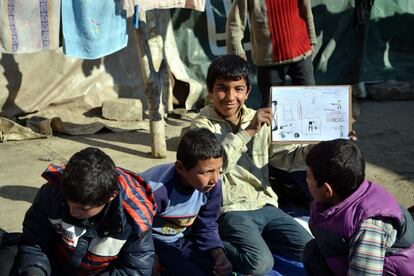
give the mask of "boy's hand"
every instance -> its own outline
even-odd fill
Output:
[[[212,257],[216,260],[215,261],[213,269],[213,274],[217,276],[224,276],[229,275],[232,271],[232,266],[230,262],[227,258],[222,248],[216,248],[211,250]]]
[[[249,125],[245,130],[249,135],[253,137],[257,132],[259,132],[263,124],[271,125],[272,115],[272,108],[270,107],[264,107],[266,108],[262,108],[258,109],[254,117]]]
[[[357,140],[357,136],[356,131],[352,129],[349,133],[348,136],[351,141],[356,142]]]

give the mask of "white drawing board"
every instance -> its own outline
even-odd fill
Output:
[[[351,87],[346,85],[339,85],[335,86],[283,86],[271,87],[272,119],[272,142],[277,143],[316,143],[320,141],[330,140],[340,138],[347,139],[351,128]]]

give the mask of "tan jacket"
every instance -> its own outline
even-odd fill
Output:
[[[241,128],[238,132],[234,134],[230,125],[215,112],[214,108],[210,105],[205,107],[200,111],[200,115],[195,118],[191,127],[204,127],[212,131],[222,143],[225,153],[222,178],[223,184],[223,203],[221,212],[235,211],[254,210],[258,209],[267,204],[273,205],[277,207],[277,196],[272,189],[268,180],[268,150],[270,143],[270,128],[265,125],[252,139],[244,130],[250,123],[254,116],[256,111],[248,108],[245,105],[242,110],[241,124]]]
[[[226,45],[228,54],[246,55],[242,45],[242,41],[247,22],[248,17],[250,21],[250,40],[252,47],[252,55],[253,61],[256,66],[270,66],[290,63],[299,61],[312,54],[312,51],[308,51],[292,59],[276,62],[273,59],[272,38],[269,30],[269,26],[266,3],[266,0],[234,0],[232,6],[231,10],[227,18],[226,29]],[[300,15],[306,22],[311,44],[316,44],[316,37],[310,0],[298,0]]]

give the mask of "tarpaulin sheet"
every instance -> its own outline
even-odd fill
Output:
[[[350,84],[362,81],[378,81],[389,80],[414,81],[414,33],[412,29],[414,22],[414,0],[359,0],[363,2],[373,2],[371,13],[366,15],[365,24],[358,26],[354,25],[355,5],[353,0],[330,1],[324,0],[312,0],[315,25],[318,41],[314,58],[315,76],[317,84]]]
[[[130,32],[128,46],[118,52],[97,60],[82,60],[65,57],[61,50],[47,51],[37,53],[16,55],[4,54],[0,55],[0,116],[8,118],[25,115],[30,127],[41,118],[68,123],[75,128],[55,129],[70,134],[90,133],[92,129],[81,125],[91,125],[91,118],[101,119],[98,112],[96,117],[92,111],[100,108],[103,100],[117,97],[142,99],[145,108],[144,87],[138,64],[134,36]],[[313,57],[316,84],[351,84],[363,81],[379,81],[393,79],[401,81],[414,81],[414,34],[410,29],[414,24],[414,0],[374,0],[370,15],[362,26],[355,27],[355,0],[312,0],[317,39],[316,52]],[[182,9],[171,9],[171,20],[166,27],[164,40],[166,59],[171,71],[176,79],[188,83],[189,95],[185,103],[186,109],[193,109],[200,106],[206,96],[205,79],[208,66],[214,57],[225,54],[225,21],[231,5],[231,0],[206,0],[205,12]],[[259,94],[256,89],[254,66],[253,67],[253,90],[247,102],[252,107],[259,106]],[[249,33],[247,28],[244,41],[244,45],[250,57]],[[117,129],[131,130],[123,126]]]
[[[9,120],[5,118],[0,118],[0,140],[1,142],[6,141],[13,141],[26,140],[33,139],[44,138],[47,136],[32,131],[30,128],[24,127],[18,124],[11,120]]]
[[[409,28],[414,25],[414,0],[359,0],[372,3],[371,13],[366,12],[365,24],[355,26],[355,0],[311,0],[317,37],[316,50],[313,57],[316,84],[353,84],[363,81],[380,81],[392,79],[404,81],[414,81],[414,33]],[[208,65],[214,57],[226,53],[225,42],[225,21],[231,5],[231,0],[206,0],[206,13],[200,13],[179,9],[172,11],[172,17],[175,37],[180,48],[180,57],[185,63],[192,77],[200,82],[204,83]],[[256,108],[259,104],[259,94],[256,89],[254,66],[252,66],[253,90],[247,102],[251,106]],[[248,25],[244,38],[244,46],[246,50],[250,49]],[[250,50],[247,57],[250,61]]]

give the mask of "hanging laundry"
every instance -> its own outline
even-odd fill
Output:
[[[59,47],[60,6],[60,0],[16,1],[18,0],[0,0],[0,52],[7,53],[31,53],[41,51],[47,49],[55,49]]]
[[[63,46],[64,54],[68,56],[85,59],[96,59],[108,55],[126,47],[128,39],[127,28],[126,12],[123,8],[122,0],[62,0],[62,20]]]
[[[138,29],[139,27],[139,14],[140,10],[139,9],[139,5],[135,5],[134,9],[134,13],[132,18],[132,22],[134,29]]]
[[[126,14],[127,18],[128,18],[134,15],[135,9],[138,4],[138,1],[140,0],[121,0],[122,9],[126,11]]]
[[[143,11],[154,9],[160,9],[181,8],[187,8],[196,10],[200,11],[204,11],[205,9],[205,0],[160,0],[156,1],[152,0],[139,0],[140,9]]]

